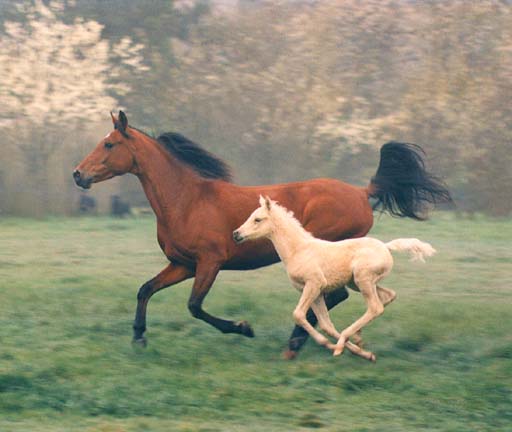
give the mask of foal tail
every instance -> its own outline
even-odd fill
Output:
[[[391,251],[404,251],[409,252],[412,261],[420,261],[425,262],[425,257],[429,257],[433,255],[436,251],[429,243],[423,242],[417,239],[413,238],[399,238],[384,244]]]
[[[380,161],[376,174],[371,180],[368,190],[369,196],[377,200],[373,208],[388,211],[391,215],[401,217],[408,217],[419,220],[425,220],[428,203],[435,204],[444,202],[451,203],[452,199],[448,190],[442,181],[427,171],[423,157],[425,152],[418,146],[414,144],[396,142],[392,141],[383,145],[380,152]]]

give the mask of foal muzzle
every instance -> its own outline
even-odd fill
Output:
[[[246,239],[238,232],[240,231],[235,230],[233,233],[233,238],[235,242],[235,243],[239,244],[241,243]]]

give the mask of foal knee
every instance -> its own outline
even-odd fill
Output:
[[[371,307],[370,310],[374,317],[380,316],[384,311],[384,307],[382,303],[379,302]]]
[[[295,309],[293,313],[293,317],[294,321],[297,325],[302,325],[306,319],[306,314],[300,309]]]

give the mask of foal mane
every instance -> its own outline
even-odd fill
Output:
[[[295,217],[293,212],[284,207],[277,203],[278,202],[273,201],[272,204],[271,211],[274,215],[278,215],[279,221],[286,219],[288,224],[293,226],[297,228],[304,234],[308,237],[314,238],[312,234],[306,230],[297,218]]]

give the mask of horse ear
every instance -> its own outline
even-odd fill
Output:
[[[118,124],[119,128],[122,132],[125,132],[128,125],[128,121],[126,116],[124,112],[123,111],[119,111],[119,120]]]
[[[259,203],[261,207],[265,207],[266,203],[265,205],[265,199],[261,194],[259,197]]]
[[[110,111],[110,113],[114,127],[116,127],[116,125],[118,121],[112,111]]]

